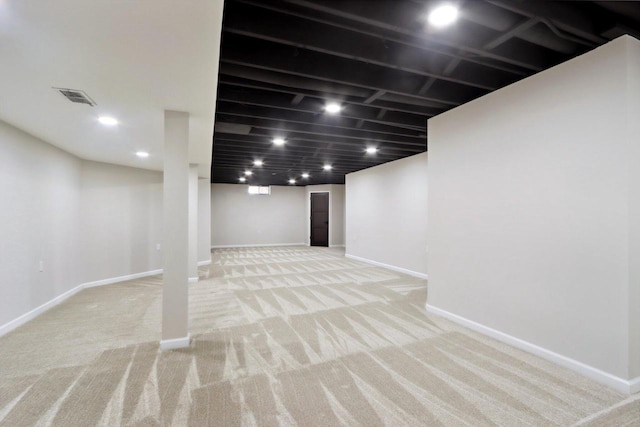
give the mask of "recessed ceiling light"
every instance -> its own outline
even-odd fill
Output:
[[[335,114],[339,113],[342,109],[342,107],[340,104],[333,102],[326,104],[324,108],[327,113],[331,114]]]
[[[239,180],[239,182],[245,182],[246,180],[246,178],[244,177],[240,177]]]
[[[300,176],[302,176],[302,178],[306,179],[310,177],[311,176],[307,173],[304,173]]]
[[[458,14],[458,10],[455,6],[448,4],[444,4],[432,10],[429,14],[428,18],[428,22],[432,25],[436,27],[443,27],[451,24],[457,20]]]
[[[285,144],[286,142],[285,138],[277,137],[273,139],[273,143],[278,146],[281,146]]]
[[[118,120],[112,117],[106,116],[100,116],[98,119],[99,122],[104,125],[109,126],[114,126],[118,124]]]
[[[289,184],[295,184],[296,182],[296,180],[294,179],[289,179]]]
[[[330,171],[332,169],[332,165],[329,164],[325,164],[323,167],[324,170],[326,171]]]
[[[134,154],[140,158],[145,158],[149,157],[149,153],[144,151],[139,151]]]
[[[255,160],[253,163],[254,165],[259,167],[263,165],[263,161],[261,160]]]
[[[366,151],[367,154],[373,154],[377,153],[378,149],[375,147],[367,147],[365,151]]]
[[[251,176],[252,175],[252,171],[248,170],[243,173],[247,176]]]

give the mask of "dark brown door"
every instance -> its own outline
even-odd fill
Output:
[[[311,246],[323,246],[328,247],[329,215],[329,193],[311,193],[311,231],[310,242]]]

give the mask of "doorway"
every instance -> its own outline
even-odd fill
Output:
[[[310,235],[310,246],[320,246],[329,247],[329,193],[327,192],[310,193],[311,198]]]

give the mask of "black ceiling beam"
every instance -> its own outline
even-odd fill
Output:
[[[408,145],[415,145],[420,146],[424,143],[425,138],[418,136],[409,136],[393,135],[374,133],[352,129],[337,129],[332,127],[321,125],[309,125],[285,122],[267,119],[257,119],[238,116],[231,116],[217,113],[217,122],[240,124],[248,125],[252,127],[252,132],[256,129],[261,129],[269,131],[274,134],[287,134],[291,132],[299,134],[313,135],[318,137],[327,138],[336,138],[336,137],[375,142],[387,142],[391,143],[396,142]]]
[[[266,185],[289,186],[287,180],[291,178],[297,179],[299,185],[330,184],[344,184],[344,174],[340,173],[324,172],[311,173],[311,176],[307,179],[302,179],[300,175],[303,171],[291,169],[293,170],[280,171],[273,177],[270,172],[261,173],[257,172],[254,176],[246,177],[247,181],[242,185]],[[218,183],[239,184],[238,180],[241,176],[233,166],[225,166],[221,165],[212,170],[211,182]],[[368,166],[360,166],[353,171],[362,169]],[[349,170],[347,173],[353,172]]]
[[[219,114],[250,119],[265,119],[277,121],[284,124],[315,125],[325,126],[327,128],[331,128],[335,131],[334,135],[340,135],[342,130],[347,131],[354,130],[354,128],[367,132],[372,139],[381,140],[385,138],[394,138],[397,136],[408,136],[422,139],[425,132],[426,128],[421,129],[398,127],[377,123],[367,122],[362,126],[358,126],[359,119],[341,119],[342,125],[336,125],[326,122],[305,120],[300,114],[308,115],[310,113],[302,113],[290,112],[287,114],[274,114],[270,111],[260,107],[242,106],[240,107],[225,107],[221,108],[216,112]]]
[[[537,24],[539,21],[535,18],[525,19],[517,23],[510,28],[506,31],[502,33],[498,36],[483,45],[483,49],[489,50],[493,49],[502,44],[513,37]]]
[[[373,144],[381,144],[407,150],[420,149],[426,150],[427,145],[426,138],[424,142],[420,144],[410,143],[395,141],[377,141],[347,138],[343,136],[339,136],[328,138],[321,136],[312,134],[298,133],[291,131],[286,132],[274,131],[267,129],[253,128],[250,134],[246,135],[228,134],[214,133],[214,147],[218,139],[241,142],[246,141],[252,141],[263,142],[272,146],[271,140],[274,135],[284,135],[287,139],[287,144],[283,147],[274,147],[274,149],[283,149],[292,144],[314,144],[327,150],[327,143],[337,147],[341,145],[355,147],[366,146],[367,143]]]
[[[242,155],[249,155],[254,154],[268,157],[281,158],[285,158],[288,156],[309,155],[320,150],[326,150],[330,148],[305,145],[295,145],[291,144],[284,150],[273,150],[270,146],[263,143],[255,142],[245,142],[240,146],[237,145],[237,141],[226,141],[223,139],[216,139],[216,144],[214,148],[214,152],[221,150],[224,152],[242,153]],[[404,148],[400,148],[379,144],[377,147],[381,156],[392,155],[409,155],[406,153],[417,153],[425,151],[422,147]],[[345,146],[331,147],[330,150],[340,156],[348,156],[346,157],[360,156],[365,154],[365,144],[361,146]]]
[[[362,151],[369,145],[373,145],[385,151],[389,151],[401,153],[408,153],[421,152],[426,150],[426,144],[420,145],[408,145],[393,143],[377,143],[356,141],[344,142],[344,140],[338,140],[334,139],[321,141],[298,138],[293,138],[288,141],[285,147],[278,147],[273,145],[270,139],[260,135],[248,135],[216,134],[214,138],[214,149],[219,144],[230,148],[247,146],[269,151],[275,155],[288,152],[290,150],[318,150],[347,151],[351,152]]]
[[[292,132],[318,136],[326,138],[333,138],[337,137],[346,138],[357,140],[377,142],[398,142],[409,145],[422,145],[424,138],[419,136],[395,135],[368,132],[357,129],[339,129],[334,127],[322,125],[311,125],[267,119],[256,119],[247,117],[226,115],[222,113],[217,113],[216,121],[226,123],[230,123],[248,125],[255,129],[257,128],[271,131],[275,133],[285,133]]]
[[[351,162],[347,165],[346,163],[328,159],[324,161],[320,160],[315,160],[311,162],[291,164],[285,168],[271,167],[256,168],[240,167],[236,164],[222,161],[214,165],[213,170],[217,168],[225,168],[230,170],[233,175],[238,176],[243,176],[244,171],[249,169],[254,173],[246,178],[252,179],[248,177],[255,177],[256,175],[274,172],[279,173],[285,173],[292,170],[313,174],[324,173],[328,174],[349,173],[354,170],[372,166],[376,163],[365,159],[358,162]],[[323,165],[328,162],[333,166],[331,172],[323,172]]]
[[[321,170],[323,164],[305,165],[294,165],[286,169],[253,169],[254,173],[250,176],[245,175],[233,164],[221,163],[212,169],[212,173],[217,176],[222,176],[230,179],[234,179],[237,184],[238,178],[244,176],[247,180],[246,184],[259,184],[260,181],[268,180],[271,182],[281,182],[284,176],[298,177],[303,173],[309,173],[313,179],[341,179],[345,173],[349,173],[353,171],[372,166],[366,163],[355,165],[351,168],[343,169],[338,167],[330,172],[325,172]],[[276,172],[277,176],[271,175]]]
[[[326,161],[324,157],[301,155],[285,159],[267,159],[262,166],[256,167],[247,162],[247,156],[241,154],[235,155],[223,152],[216,152],[214,155],[216,164],[225,164],[237,166],[240,169],[249,170],[258,169],[283,169],[295,164],[316,165],[321,165]],[[337,156],[333,155],[325,157],[332,162],[339,162],[347,165],[364,162],[371,163],[377,163],[391,161],[404,156],[395,154],[389,154],[382,156],[363,158],[363,156],[356,157],[356,156],[347,157],[341,156]]]
[[[271,170],[257,171],[251,176],[245,176],[246,181],[242,184],[249,185],[287,185],[290,178],[296,179],[298,184],[302,185],[325,184],[334,183],[343,184],[346,174],[374,166],[369,163],[362,163],[347,169],[335,169],[330,172],[325,172],[298,165],[286,170]],[[241,176],[232,165],[221,164],[217,166],[217,170],[212,170],[212,178],[215,183],[221,183],[222,180],[227,180],[228,183],[238,184]],[[305,172],[310,174],[309,178],[305,179],[300,176]]]
[[[501,76],[497,73],[486,73],[475,75],[467,81],[435,72],[431,63],[435,62],[424,49],[420,49],[377,38],[373,39],[369,36],[356,32],[338,28],[329,28],[327,25],[304,19],[289,19],[284,24],[280,14],[251,6],[230,2],[224,31],[232,33],[302,48],[340,57],[390,68],[463,85],[489,90],[493,90],[504,85],[510,76]]]
[[[246,170],[257,171],[272,171],[285,170],[291,168],[303,168],[309,171],[314,170],[322,170],[322,166],[326,163],[330,163],[334,168],[342,170],[350,170],[365,165],[372,165],[381,163],[380,159],[374,158],[340,158],[332,156],[322,157],[305,157],[301,156],[294,159],[290,159],[286,162],[271,161],[266,163],[260,167],[256,167],[243,162],[242,159],[222,155],[215,157],[214,164],[217,166],[235,167],[240,175]],[[384,162],[392,161],[404,156],[386,156]]]
[[[227,35],[221,62],[272,71],[357,87],[401,95],[414,99],[418,102],[424,102],[426,106],[450,107],[459,105],[486,93],[486,90],[468,87],[463,87],[447,82],[439,81],[437,86],[432,89],[429,96],[417,96],[417,91],[422,83],[422,76],[369,64],[360,64],[356,67],[353,61],[328,55],[263,41],[256,41],[244,36]]]
[[[323,146],[302,142],[293,143],[293,142],[288,143],[286,149],[281,147],[274,147],[270,144],[259,141],[254,141],[248,140],[242,141],[242,145],[238,145],[239,140],[230,140],[224,138],[216,138],[216,145],[215,149],[220,148],[229,151],[233,150],[239,152],[248,153],[253,152],[276,157],[285,157],[289,155],[307,154],[315,152],[318,150],[330,150],[341,155],[365,155],[365,149],[370,144],[355,144],[347,145],[341,144],[329,147],[327,145]],[[405,154],[411,152],[420,152],[424,151],[424,147],[411,146],[407,147],[399,147],[391,145],[381,144],[376,145],[380,152],[390,154]]]
[[[353,163],[357,163],[362,161],[361,157],[351,157],[337,156],[333,155],[322,157],[323,156],[303,155],[294,156],[286,159],[278,159],[268,158],[260,168],[282,169],[295,164],[317,164],[321,165],[326,161],[337,162],[349,165]],[[243,170],[255,168],[247,160],[247,155],[241,154],[235,155],[223,152],[216,152],[214,155],[216,164],[225,163],[232,164]],[[388,154],[369,158],[366,161],[370,163],[378,163],[391,161],[406,156],[397,154]]]
[[[566,55],[570,55],[574,53],[579,46],[573,41],[558,37],[542,25],[535,25],[541,22],[537,19],[515,32],[510,31],[522,23],[522,15],[508,11],[497,6],[480,1],[466,2],[460,18],[494,30],[502,35],[504,34],[506,38],[502,42],[515,38],[534,45]]]
[[[375,105],[386,108],[384,105],[384,101],[386,101],[408,105],[423,106],[424,102],[419,98],[413,97],[395,93],[386,93],[375,101]],[[451,108],[453,108],[456,106],[449,106],[440,110],[443,112]],[[420,82],[420,85],[416,89],[416,95],[418,92],[422,86],[423,82]]]
[[[293,75],[283,72],[262,69],[246,65],[222,62],[222,58],[219,68],[220,76],[228,76],[231,78],[240,78],[285,87],[293,88],[306,91],[313,91],[327,94],[331,94],[337,97],[352,96],[354,97],[365,98],[371,95],[371,89],[359,87],[355,87],[349,84],[335,82],[319,81],[312,77],[305,77]]]
[[[290,95],[277,93],[267,93],[255,90],[234,90],[224,86],[219,87],[217,97],[218,101],[225,101],[245,105],[250,105],[273,108],[279,110],[287,110],[311,113],[316,113],[320,112],[323,106],[323,101],[311,98],[306,98],[301,101],[295,106],[290,105],[287,100]],[[347,103],[346,108],[341,113],[342,117],[365,120],[377,123],[385,124],[412,129],[420,129],[424,130],[426,126],[426,117],[422,117],[417,115],[398,113],[392,118],[384,119],[376,117],[378,108],[372,107],[362,107]]]
[[[262,172],[283,172],[293,170],[311,173],[325,173],[322,168],[325,161],[316,160],[311,163],[298,164],[294,164],[286,168],[271,168],[267,167],[263,168],[255,168],[251,169],[253,173],[252,178]],[[358,162],[352,162],[348,165],[340,162],[332,162],[329,158],[325,162],[330,162],[332,166],[331,172],[326,172],[327,174],[350,173],[351,171],[367,167],[373,166],[375,162],[365,160]],[[233,163],[221,162],[215,165],[217,168],[227,168],[233,171],[236,176],[242,176],[243,171],[250,168],[244,167],[239,167]],[[247,175],[247,179],[250,179]]]
[[[320,125],[334,128],[347,130],[351,129],[357,125],[357,119],[343,116],[330,116],[316,112],[309,112],[285,110],[249,105],[242,105],[221,100],[217,104],[216,113],[252,118],[261,118],[280,121],[288,123],[295,123],[313,125]],[[366,125],[362,130],[378,134],[412,136],[416,137],[425,132],[424,128],[419,130],[393,126],[393,124],[371,123]]]
[[[430,35],[425,31],[419,32],[415,29],[407,28],[406,22],[416,22],[418,17],[426,15],[425,6],[419,3],[396,0],[393,10],[380,10],[374,7],[366,7],[365,3],[348,1],[338,2],[299,0],[285,0],[285,2],[293,4],[341,18],[419,39],[425,43],[437,44],[461,51],[467,55],[487,58],[527,69],[531,71],[539,71],[548,65],[540,52],[524,47],[518,52],[513,52],[509,57],[461,43],[457,43],[444,37],[435,37]]]
[[[377,91],[372,95],[368,97],[368,98],[364,100],[364,104],[370,104],[382,96],[387,92],[380,90],[378,91]]]
[[[598,15],[601,16],[603,11],[609,14],[609,20],[614,22],[632,26],[638,28],[640,25],[640,8],[636,2],[630,1],[619,1],[613,2],[604,0],[594,2],[598,10]],[[623,22],[617,22],[619,21],[625,21]]]
[[[547,19],[554,25],[561,30],[581,38],[590,42],[591,47],[605,43],[607,40],[597,35],[594,30],[592,20],[578,9],[570,5],[574,2],[564,2],[561,4],[558,2],[532,2],[530,1],[518,2],[499,0],[486,0],[488,3],[521,15],[529,18],[533,18],[537,17]]]
[[[353,167],[357,167],[364,164],[368,165],[379,164],[380,160],[375,158],[365,159],[327,157],[327,159],[306,157],[301,157],[284,162],[271,161],[260,167],[251,166],[244,163],[239,159],[225,156],[219,156],[215,161],[216,166],[236,167],[239,173],[241,173],[246,170],[256,171],[260,170],[267,171],[272,171],[285,170],[291,168],[302,168],[310,170],[314,170],[322,169],[323,164],[327,162],[338,165],[338,164],[345,165],[343,169],[348,170]],[[393,161],[401,156],[388,156],[384,161]]]
[[[299,94],[318,99],[336,98],[331,93],[327,93],[319,90],[312,90],[289,86],[285,86],[277,84],[251,80],[245,78],[222,73],[223,67],[221,63],[221,73],[218,81],[219,85],[225,85],[240,88],[256,89],[260,90],[291,94]],[[361,100],[365,97],[349,96],[343,96],[338,98],[343,102],[364,107],[375,108],[380,107],[393,112],[410,114],[430,117],[445,111],[445,109],[388,102],[376,100],[370,104],[366,104]],[[240,69],[244,67],[236,67]]]
[[[354,31],[376,38],[380,38],[427,51],[440,55],[457,58],[469,63],[473,63],[487,67],[493,70],[498,70],[521,76],[526,76],[532,73],[530,69],[520,67],[516,68],[499,62],[494,60],[486,60],[475,54],[460,54],[457,49],[449,47],[441,47],[435,43],[425,43],[424,40],[418,40],[413,36],[400,35],[393,32],[384,32],[379,28],[375,28],[364,26],[356,26],[353,22],[346,20],[343,22],[337,20],[331,15],[326,16],[302,7],[292,8],[293,5],[287,4],[282,1],[277,1],[263,2],[252,0],[238,0],[238,1],[260,7],[265,9],[272,10],[291,16],[311,20],[338,28]]]

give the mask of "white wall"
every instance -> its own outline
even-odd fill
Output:
[[[640,261],[640,233],[640,188],[635,184],[630,192],[629,216],[630,238],[630,259],[636,262],[630,262],[630,275],[629,279],[630,285],[629,295],[630,325],[630,377],[640,377]],[[631,174],[630,179],[632,183],[640,183],[640,168],[637,163],[640,158],[640,145],[637,140],[640,133],[640,77],[640,50],[635,43],[629,42],[627,46],[628,63],[627,74],[628,89],[627,96],[628,105],[627,116],[627,125],[629,129],[629,133],[633,138],[630,145],[631,155],[627,158],[629,170]]]
[[[77,244],[78,234],[77,223],[79,219],[81,161],[74,157],[0,121],[0,198],[2,205],[0,211],[0,327],[10,321],[76,286],[79,279],[75,265],[79,253]],[[43,271],[39,272],[39,262],[43,261]]]
[[[640,176],[638,172],[639,62],[640,42],[625,36],[598,49],[429,120],[429,305],[595,368],[624,380],[638,375],[639,248]],[[607,375],[573,364],[574,368],[607,382]]]
[[[249,195],[247,185],[233,184],[211,184],[211,245],[215,246],[299,244],[305,244],[306,240],[305,199],[305,188],[294,186],[271,186],[271,195]]]
[[[422,275],[427,275],[427,152],[346,175],[346,252],[348,256],[358,257],[410,271]]]
[[[311,206],[310,201],[310,194],[313,192],[329,192],[330,201],[329,226],[329,246],[345,246],[345,186],[338,184],[327,184],[325,185],[312,185],[306,186],[306,232],[306,241],[309,245],[311,232],[310,227]]]
[[[162,268],[162,173],[153,171],[82,160],[12,126],[0,121],[0,229],[0,333],[10,330],[19,318],[82,284],[148,272]],[[210,260],[209,208],[210,187],[207,179],[199,182],[199,261]],[[38,271],[42,260],[43,272]]]
[[[162,198],[162,173],[159,172],[90,161],[81,161],[81,199],[79,225],[80,237],[79,241],[80,253],[79,263],[74,266],[81,272],[80,283],[123,276],[162,268],[162,251],[155,248],[157,244],[162,244]]]
[[[204,179],[199,179],[198,184],[198,262],[209,261],[211,258],[211,187],[209,178]]]

